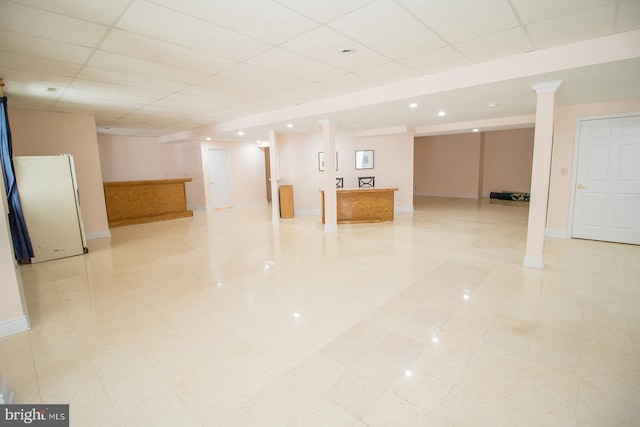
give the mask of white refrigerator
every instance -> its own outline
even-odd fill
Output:
[[[73,158],[70,154],[55,156],[15,156],[13,160],[18,190],[26,223],[35,255],[32,259],[33,263],[79,255],[87,252],[86,242],[79,203],[78,191]]]

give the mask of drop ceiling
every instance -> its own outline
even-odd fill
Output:
[[[640,59],[634,58],[501,80],[474,87],[418,95],[414,98],[362,103],[356,107],[323,111],[312,109],[319,101],[368,93],[378,87],[570,44],[640,29],[640,0],[241,0],[0,0],[0,71],[11,108],[95,114],[98,133],[157,137],[178,141],[186,130],[220,129],[212,138],[231,138],[253,117],[308,105],[305,114],[296,114],[293,129],[286,128],[287,119],[262,120],[260,126],[245,129],[245,138],[264,138],[267,128],[288,131],[320,131],[319,119],[336,119],[341,130],[358,131],[395,126],[424,126],[436,123],[462,122],[535,113],[535,94],[528,85],[560,78],[564,83],[557,100],[561,104],[640,98]],[[435,115],[441,108],[448,112],[445,118]],[[408,109],[408,102],[418,102],[418,108]]]

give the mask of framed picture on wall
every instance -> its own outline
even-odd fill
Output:
[[[374,150],[355,150],[355,169],[374,169]]]
[[[319,171],[323,171],[325,170],[324,157],[324,153],[319,151],[318,156],[318,165]],[[338,169],[338,155],[336,151],[335,156],[335,166],[336,172]]]

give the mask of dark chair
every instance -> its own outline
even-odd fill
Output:
[[[343,188],[343,177],[338,177],[340,178],[336,178],[336,188]]]
[[[367,177],[358,177],[358,182],[359,188],[374,188],[375,186],[375,178],[374,176],[371,176]]]

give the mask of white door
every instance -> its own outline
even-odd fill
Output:
[[[640,116],[623,117],[582,121],[580,127],[572,233],[572,237],[624,243],[640,244]]]
[[[73,177],[69,156],[29,156],[13,158],[17,184],[26,223],[34,251],[33,263],[84,254],[84,245]]]
[[[209,149],[208,158],[209,182],[209,186],[212,208],[215,209],[227,208],[232,206],[232,195],[231,172],[229,156],[229,151],[226,149]]]

